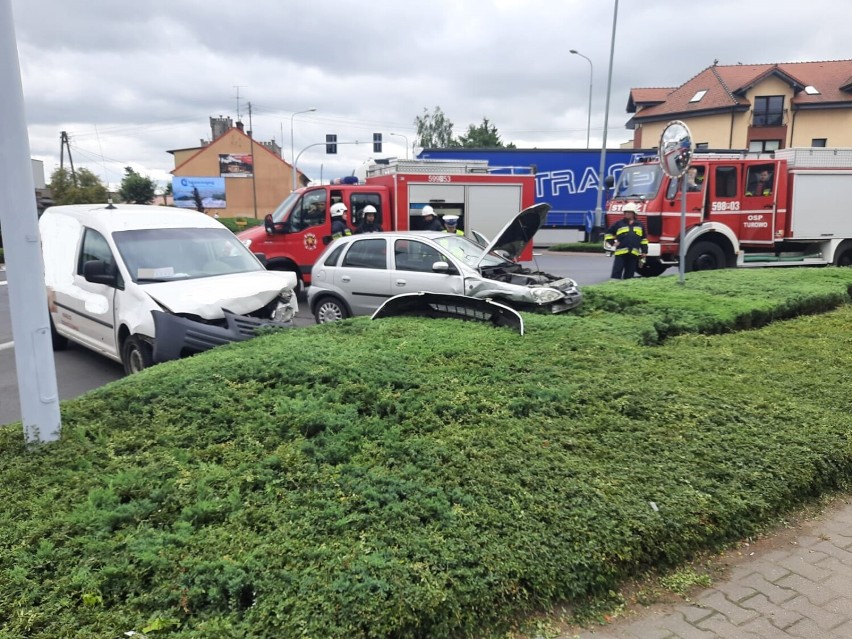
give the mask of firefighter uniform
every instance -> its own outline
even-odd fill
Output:
[[[648,242],[644,227],[635,217],[635,212],[632,220],[626,217],[612,225],[607,231],[604,240],[610,243],[617,243],[614,252],[614,262],[611,277],[615,279],[629,279],[633,278],[638,266],[640,257],[647,253]]]

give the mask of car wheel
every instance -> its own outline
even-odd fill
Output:
[[[315,307],[315,318],[317,323],[322,324],[345,319],[349,317],[349,313],[343,304],[336,298],[326,297],[319,300]]]
[[[723,251],[716,243],[706,241],[704,242],[698,242],[689,248],[686,257],[685,269],[687,272],[707,270],[713,270],[725,268],[726,265]]]
[[[132,336],[126,339],[122,345],[121,358],[126,374],[130,375],[150,367],[153,363],[152,352],[152,348],[150,344],[138,337]]]
[[[852,243],[848,242],[844,242],[838,249],[835,255],[834,266],[847,267],[852,266]]]
[[[52,349],[55,351],[61,351],[66,349],[68,344],[68,339],[57,332],[53,320],[49,315],[50,326],[52,345]]]

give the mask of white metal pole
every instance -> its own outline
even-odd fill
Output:
[[[685,284],[685,250],[686,244],[685,240],[686,228],[686,206],[687,174],[685,171],[681,178],[681,212],[680,235],[679,258],[679,284]]]
[[[587,60],[590,66],[590,78],[589,89],[588,106],[587,129],[587,144],[586,148],[590,149],[590,130],[592,106],[593,84],[593,78],[594,74],[593,69],[593,64],[590,58],[576,50],[572,49],[571,48],[570,53],[577,55]]]
[[[0,0],[0,114],[0,198],[0,221],[3,227],[12,330],[24,435],[28,444],[54,441],[59,438],[61,426],[58,394],[49,320],[47,309],[36,204],[20,72],[14,27],[11,0]]]
[[[315,107],[304,110],[295,112],[291,114],[290,130],[291,152],[291,161],[292,183],[292,191],[297,190],[297,174],[295,165],[294,148],[294,119],[295,115],[317,111]]]

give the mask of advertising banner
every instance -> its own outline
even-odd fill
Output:
[[[249,154],[219,154],[219,168],[221,177],[251,177],[253,172],[253,156]]]
[[[174,206],[182,208],[187,208],[199,210],[227,208],[226,199],[225,180],[221,177],[183,177],[173,176],[172,182]]]

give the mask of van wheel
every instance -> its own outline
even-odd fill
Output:
[[[121,357],[124,368],[127,375],[133,374],[152,366],[153,362],[151,345],[140,338],[133,336],[126,339],[122,346]]]
[[[328,297],[320,299],[316,306],[315,317],[317,324],[322,324],[345,319],[349,317],[349,313],[343,304],[335,298]]]
[[[52,349],[55,351],[61,351],[66,349],[68,344],[68,339],[57,332],[53,321],[51,317],[49,317],[50,322],[50,326],[52,345]]]
[[[834,265],[840,267],[847,267],[852,266],[852,242],[844,242],[838,249],[835,255]]]
[[[707,270],[715,270],[725,268],[726,264],[723,250],[717,244],[707,241],[702,242],[698,242],[691,246],[687,252],[686,258],[685,271],[689,272]]]

